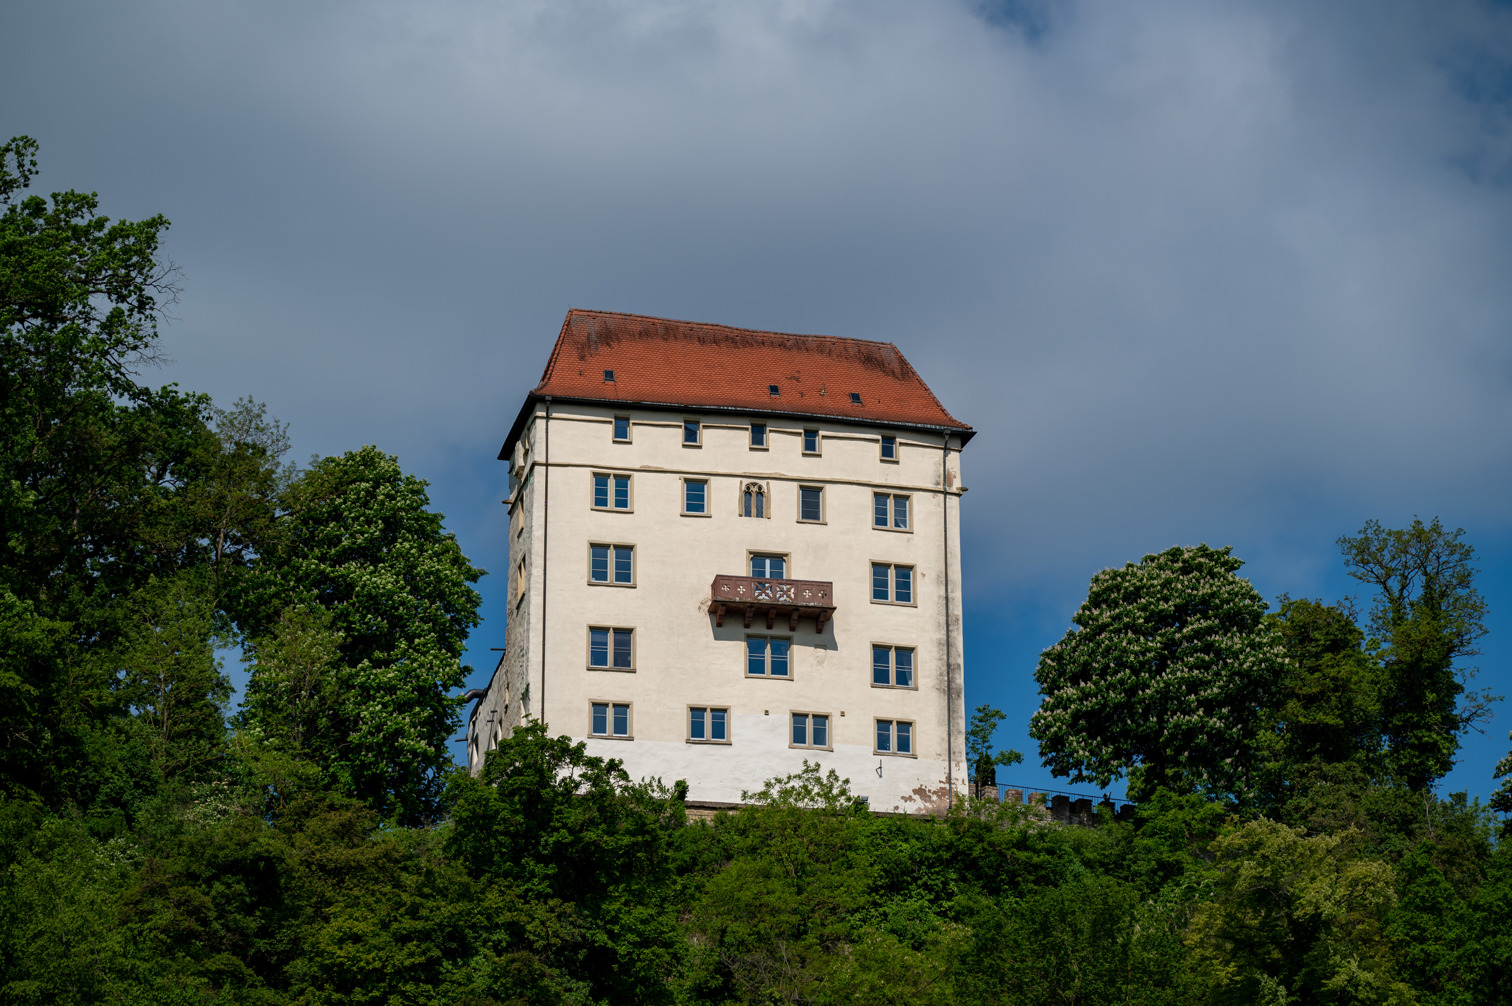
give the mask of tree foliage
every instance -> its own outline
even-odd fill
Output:
[[[814,764],[766,783],[733,812],[689,814],[684,783],[629,779],[621,764],[532,725],[502,739],[476,778],[447,765],[463,641],[477,620],[477,576],[416,479],[375,446],[290,467],[288,432],[250,397],[220,410],[205,397],[141,385],[173,274],[156,253],[165,221],[117,222],[101,216],[93,194],[23,195],[36,170],[36,144],[21,137],[0,148],[0,685],[0,1003],[451,1004],[1038,1004],[1259,1002],[1476,1004],[1512,1002],[1512,847],[1486,807],[1430,786],[1489,699],[1462,691],[1483,613],[1462,535],[1434,524],[1343,539],[1351,567],[1379,592],[1367,635],[1349,605],[1287,599],[1269,616],[1226,550],[1175,549],[1097,577],[1072,632],[1040,664],[1046,704],[1033,727],[1057,769],[1100,781],[1126,772],[1141,800],[1135,815],[1084,829],[1055,826],[1041,808],[961,800],[943,817],[872,815],[834,770]],[[991,747],[1003,713],[982,705],[967,730],[978,783],[1018,755]],[[217,649],[239,642],[254,665],[249,695],[231,722]],[[1512,810],[1505,784],[1492,806]]]
[[[1381,646],[1385,679],[1381,694],[1381,728],[1387,769],[1413,789],[1422,790],[1452,769],[1462,731],[1488,717],[1492,697],[1485,693],[1466,693],[1465,683],[1476,671],[1457,662],[1477,654],[1476,641],[1485,634],[1485,603],[1475,586],[1474,548],[1463,540],[1463,529],[1447,530],[1436,517],[1429,525],[1417,519],[1406,529],[1386,529],[1377,521],[1368,521],[1357,536],[1341,536],[1339,542],[1349,574],[1376,591],[1369,624]]]
[[[318,460],[283,492],[281,533],[257,563],[247,618],[254,656],[248,721],[276,737],[293,728],[275,696],[289,694],[289,687],[319,690],[302,704],[320,703],[319,730],[299,729],[299,745],[337,788],[408,824],[434,815],[450,759],[446,742],[460,723],[458,690],[469,670],[459,663],[467,632],[478,623],[479,594],[471,587],[485,572],[472,566],[429,505],[424,482],[403,472],[396,459],[370,447]],[[296,633],[326,633],[326,645],[312,640],[299,658]],[[322,669],[313,665],[320,652],[333,646],[337,656]],[[324,616],[300,615],[300,609],[324,611]],[[303,676],[305,684],[291,685],[290,675]],[[305,669],[291,669],[301,659]]]
[[[1128,774],[1131,794],[1149,794],[1161,787],[1233,792],[1248,788],[1255,719],[1248,711],[1269,703],[1283,667],[1283,650],[1263,621],[1267,605],[1249,583],[1234,574],[1243,563],[1225,549],[1175,547],[1120,568],[1101,571],[1092,580],[1087,599],[1073,617],[1074,626],[1060,642],[1043,652],[1035,675],[1044,699],[1031,721],[1030,735],[1039,741],[1042,758],[1056,775],[1106,787],[1115,779]]]
[[[993,752],[993,737],[999,724],[1006,718],[1006,714],[984,702],[976,708],[966,731],[965,740],[968,763],[972,768],[972,780],[979,786],[996,786],[996,767],[1005,767],[1022,762],[1024,756],[1019,752],[1011,749]]]

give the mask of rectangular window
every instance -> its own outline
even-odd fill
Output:
[[[806,454],[816,455],[820,453],[820,439],[819,430],[815,429],[804,429],[802,434],[803,438],[803,453]]]
[[[725,743],[729,741],[728,730],[729,712],[727,708],[715,707],[689,707],[688,739],[693,742],[714,743]]]
[[[634,547],[627,545],[590,544],[589,579],[590,583],[625,585],[634,585]]]
[[[913,567],[909,566],[874,562],[871,566],[871,598],[873,602],[882,603],[913,604]]]
[[[765,423],[752,423],[750,427],[750,447],[756,449],[765,449],[767,446],[767,427]]]
[[[701,444],[701,424],[699,420],[693,419],[685,419],[683,422],[683,444],[696,446]]]
[[[630,420],[628,416],[615,416],[613,419],[613,440],[617,442],[630,442]]]
[[[781,579],[786,579],[786,556],[778,554],[751,553],[750,558],[750,576],[762,578]]]
[[[824,518],[823,497],[823,489],[819,487],[799,487],[799,520],[807,522],[823,522]]]
[[[909,530],[909,495],[874,493],[873,512],[873,527],[901,530]]]
[[[893,646],[882,644],[873,644],[872,671],[872,685],[878,687],[887,687],[910,688],[914,687],[914,651],[911,647]]]
[[[592,702],[590,732],[592,736],[604,737],[627,738],[631,736],[630,703]]]
[[[875,754],[913,755],[912,737],[913,722],[909,721],[877,719],[875,723]]]
[[[880,439],[880,456],[882,460],[896,461],[898,456],[897,451],[897,441],[895,436],[883,435]]]
[[[632,500],[631,491],[631,475],[613,475],[605,473],[594,473],[593,478],[593,486],[592,507],[596,509],[627,511],[631,509]]]
[[[706,480],[684,479],[683,484],[683,513],[691,515],[707,515],[707,490],[708,486]]]
[[[768,677],[786,679],[790,679],[790,639],[783,637],[748,636],[746,640],[746,672],[748,676]]]
[[[588,668],[593,669],[618,670],[634,670],[634,632],[631,628],[589,627],[589,641]]]
[[[791,746],[811,748],[830,748],[830,742],[828,734],[829,718],[828,714],[804,713],[791,713]]]

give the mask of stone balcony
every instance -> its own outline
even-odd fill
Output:
[[[714,578],[711,590],[711,608],[715,614],[716,626],[722,626],[727,613],[738,612],[742,618],[744,627],[749,628],[757,617],[764,618],[766,630],[774,629],[778,618],[786,619],[789,631],[796,631],[800,617],[814,617],[816,632],[821,632],[835,611],[832,582],[719,575]]]

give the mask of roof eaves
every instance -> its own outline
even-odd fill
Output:
[[[498,455],[498,460],[508,460],[514,447],[537,403],[549,399],[554,402],[650,408],[684,412],[712,412],[833,421],[854,425],[883,426],[940,432],[959,436],[962,449],[975,435],[975,429],[965,424],[954,425],[912,422],[882,418],[851,417],[829,413],[813,413],[784,410],[773,411],[737,406],[691,405],[687,403],[574,396],[541,395],[533,391],[527,397]]]

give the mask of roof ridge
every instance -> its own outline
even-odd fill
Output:
[[[861,344],[869,346],[887,346],[902,355],[894,343],[890,341],[865,339],[854,337],[788,332],[767,329],[747,328],[719,323],[687,320],[625,312],[574,308],[569,310],[562,328],[564,334],[573,315],[585,315],[606,316],[644,321],[706,328],[746,334],[775,336],[787,338]]]

